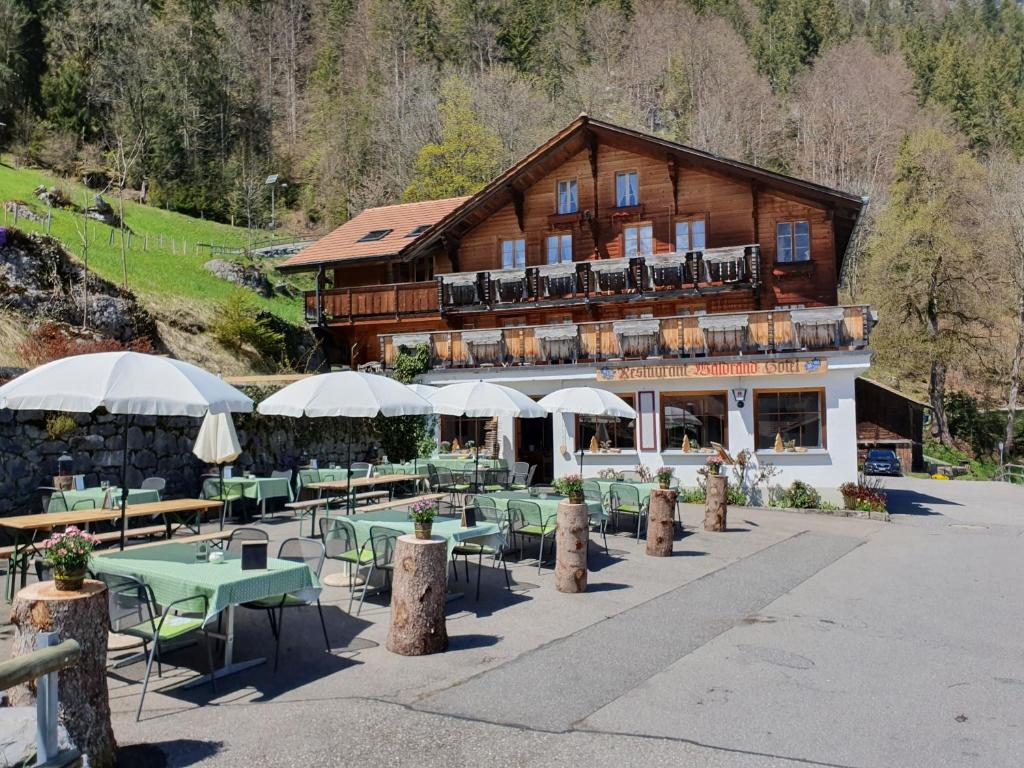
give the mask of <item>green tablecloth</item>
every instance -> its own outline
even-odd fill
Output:
[[[597,479],[596,482],[600,487],[603,495],[607,495],[613,483],[632,486],[638,490],[641,502],[649,501],[651,491],[660,487],[658,483],[630,482]]]
[[[301,494],[302,488],[310,483],[325,482],[333,482],[347,479],[347,469],[343,468],[324,468],[322,469],[308,469],[298,470],[296,482],[296,495]],[[353,477],[362,477],[366,475],[365,471],[358,470],[353,473]]]
[[[47,512],[61,512],[90,507],[89,503],[84,502],[91,502],[93,508],[102,508],[106,490],[99,487],[92,487],[80,491],[76,490],[64,491],[63,494],[55,493],[51,496]],[[141,489],[128,489],[127,504],[136,504],[161,501],[159,493],[155,490]],[[120,489],[115,487],[111,489],[114,507],[120,505]]]
[[[182,598],[204,594],[209,600],[208,618],[229,606],[310,589],[314,595],[319,592],[319,584],[312,571],[305,564],[269,558],[267,570],[242,571],[239,556],[227,552],[223,563],[196,562],[197,544],[171,542],[166,544],[91,557],[89,567],[92,572],[131,576],[142,581],[151,587],[158,603],[164,605]],[[184,604],[181,608],[199,611],[201,606],[198,602],[194,605]]]
[[[447,540],[449,555],[456,544],[460,541],[485,539],[492,540],[477,543],[491,543],[493,547],[500,543],[501,529],[496,523],[480,522],[475,526],[468,528],[462,527],[460,518],[438,517],[433,521],[432,535],[442,536]],[[352,523],[356,531],[357,541],[361,545],[369,539],[371,527],[378,526],[399,530],[406,534],[411,534],[414,530],[414,523],[410,520],[406,510],[397,509],[361,514],[357,513],[344,518]]]
[[[460,471],[473,470],[475,462],[472,458],[436,458],[421,459],[416,462],[420,472],[426,473],[427,464],[432,464],[436,467]],[[479,465],[480,469],[502,469],[507,467],[506,461],[501,458],[496,459],[480,457]],[[412,461],[404,464],[395,466],[409,467],[410,472],[413,465]]]
[[[287,479],[283,478],[256,477],[252,478],[238,477],[224,478],[225,495],[229,495],[240,490],[243,497],[253,499],[259,503],[267,499],[276,498],[286,498],[290,501],[294,501],[293,491]]]
[[[494,500],[498,509],[507,510],[509,500],[520,500],[533,502],[537,504],[545,516],[556,514],[559,503],[566,501],[567,497],[556,494],[539,494],[533,497],[526,491],[500,491],[482,495]],[[594,501],[586,501],[587,505],[591,515],[599,518],[604,517],[605,513],[601,503]]]

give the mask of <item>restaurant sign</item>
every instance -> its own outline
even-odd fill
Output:
[[[652,364],[616,367],[602,366],[597,369],[597,381],[667,380],[721,377],[790,375],[799,375],[825,373],[828,368],[827,360],[817,358],[803,359],[716,362],[706,360],[698,362],[685,362],[666,364]]]

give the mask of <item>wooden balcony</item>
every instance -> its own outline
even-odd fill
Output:
[[[391,367],[400,348],[428,345],[433,367],[460,368],[609,362],[623,360],[711,358],[717,356],[750,356],[807,351],[843,351],[867,347],[872,320],[869,306],[854,306],[693,315],[538,326],[528,326],[402,334],[383,334],[379,336],[384,366]]]
[[[760,247],[756,244],[681,253],[668,253],[620,259],[576,262],[493,271],[441,274],[433,281],[310,291],[305,294],[306,320],[312,324],[333,324],[435,314],[464,314],[533,308],[550,308],[633,299],[639,296],[676,297],[710,294],[742,288],[756,288],[760,282]]]

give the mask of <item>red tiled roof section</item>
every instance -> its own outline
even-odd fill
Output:
[[[291,269],[301,266],[394,255],[419,238],[407,235],[418,226],[435,224],[469,198],[458,197],[444,199],[379,207],[366,209],[319,240],[282,263],[278,268]],[[392,230],[380,239],[363,242],[357,242],[368,233],[375,230]]]

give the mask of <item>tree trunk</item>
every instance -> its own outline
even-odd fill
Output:
[[[111,768],[116,765],[116,744],[112,728],[106,676],[106,663],[108,628],[107,590],[101,581],[87,580],[79,592],[59,592],[52,581],[34,583],[17,593],[12,609],[11,622],[16,627],[12,657],[27,654],[36,649],[36,637],[41,632],[58,632],[61,641],[74,638],[82,648],[81,658],[76,664],[59,672],[59,719],[66,729],[73,744],[89,758],[89,764],[94,768]],[[11,699],[15,706],[32,704],[35,699],[35,682],[11,688]]]
[[[945,406],[945,397],[947,368],[945,360],[938,357],[941,353],[937,351],[940,335],[940,312],[938,296],[939,290],[938,283],[942,268],[943,260],[941,254],[937,257],[931,276],[926,313],[926,329],[931,348],[930,352],[932,359],[929,383],[929,400],[933,410],[933,415],[931,428],[932,436],[946,446],[952,442]]]
[[[706,531],[725,532],[727,524],[727,478],[723,475],[707,475],[706,504],[704,527]]]
[[[1008,457],[1012,456],[1015,446],[1015,425],[1022,365],[1022,359],[1024,359],[1024,285],[1018,290],[1017,305],[1017,336],[1009,379],[1007,399],[1007,419],[1005,428],[1004,447],[1004,456]]]
[[[557,510],[556,549],[556,563],[554,573],[556,590],[565,593],[578,593],[586,591],[588,578],[587,561],[589,538],[589,512],[586,504],[574,504],[564,501],[559,503]]]
[[[386,642],[387,649],[395,653],[410,656],[444,652],[448,646],[445,611],[446,601],[448,552],[447,543],[442,537],[434,536],[429,539],[418,539],[411,535],[403,535],[398,538],[395,552],[392,590],[390,626]]]
[[[646,551],[647,556],[662,557],[671,557],[673,553],[675,525],[675,512],[678,494],[675,490],[656,489],[651,492],[647,530]]]

